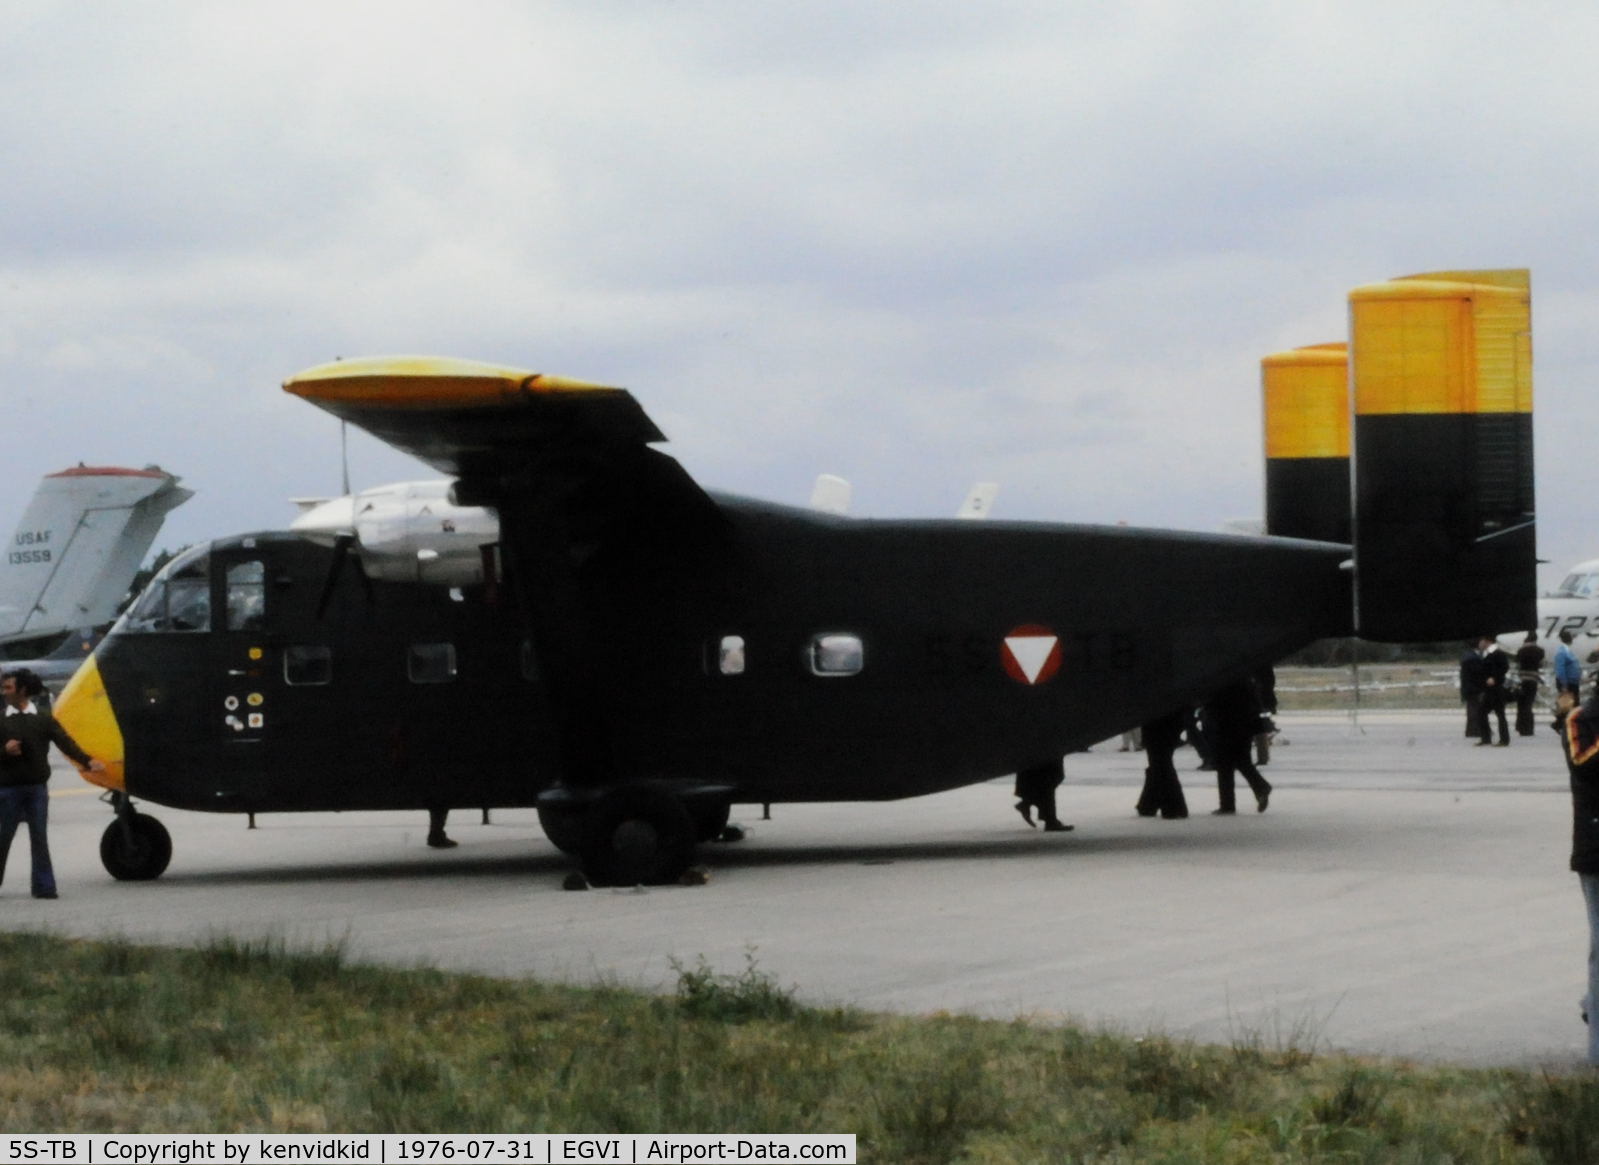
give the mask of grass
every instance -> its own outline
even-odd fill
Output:
[[[751,952],[741,973],[678,965],[676,993],[666,997],[351,964],[341,943],[295,952],[280,942],[221,939],[200,950],[172,950],[17,933],[0,940],[0,1127],[25,1131],[266,1132],[856,1132],[863,1162],[1593,1162],[1599,1142],[1599,1077],[1447,1068],[1314,1054],[1294,1028],[1285,1042],[1245,1036],[1229,1047],[943,1015],[915,1019],[803,1006],[759,969]]]
[[[1460,709],[1459,691],[1453,682],[1459,664],[1442,662],[1433,664],[1360,664],[1358,693],[1354,674],[1349,667],[1277,667],[1276,672],[1276,692],[1282,711],[1346,711],[1356,706],[1368,710],[1399,709]]]

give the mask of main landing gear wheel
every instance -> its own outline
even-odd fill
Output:
[[[581,855],[584,871],[591,882],[601,885],[620,886],[675,883],[692,863],[696,834],[695,822],[681,801],[666,790],[649,786],[633,786],[615,789],[605,795],[589,810],[587,836]]]
[[[100,857],[105,868],[115,879],[133,881],[152,880],[160,876],[168,866],[172,855],[172,842],[167,829],[155,818],[136,812],[129,811],[118,816],[103,833],[100,844]]]

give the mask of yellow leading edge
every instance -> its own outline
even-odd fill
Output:
[[[55,702],[54,713],[56,719],[89,755],[102,761],[105,765],[103,772],[81,771],[81,775],[90,783],[112,790],[125,791],[125,747],[123,737],[99,672],[96,659],[91,655],[77,670]]]
[[[1405,277],[1356,289],[1349,294],[1354,410],[1357,415],[1523,413],[1532,411],[1532,368],[1529,273],[1525,268],[1493,271],[1455,271]]]
[[[1329,458],[1350,458],[1350,420],[1348,400],[1348,344],[1337,342],[1307,346],[1265,357],[1261,360],[1265,426],[1265,454],[1268,459]]]
[[[368,357],[330,362],[302,372],[282,384],[287,392],[315,402],[352,403],[391,408],[485,407],[528,396],[587,393],[613,393],[619,388],[464,359],[412,356],[408,357]]]

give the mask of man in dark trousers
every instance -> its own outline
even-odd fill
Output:
[[[3,872],[15,832],[24,821],[28,824],[32,862],[31,883],[33,897],[47,900],[58,897],[47,841],[49,759],[48,748],[52,743],[82,768],[103,772],[104,763],[89,756],[36,700],[45,690],[38,676],[26,668],[0,675],[0,696],[6,705],[0,724],[0,830],[0,876]]]
[[[429,830],[426,841],[428,847],[441,849],[454,848],[459,844],[447,835],[445,830],[449,809],[431,805],[428,810],[429,816]]]
[[[1273,718],[1278,710],[1279,706],[1275,690],[1276,677],[1274,667],[1267,665],[1256,672],[1253,678],[1260,707],[1260,729],[1254,740],[1257,766],[1269,764],[1271,742],[1276,730]]]
[[[1491,745],[1490,716],[1497,718],[1498,746],[1508,746],[1510,742],[1506,708],[1509,661],[1492,637],[1484,636],[1479,639],[1479,651],[1482,661],[1481,717],[1479,723],[1479,746]]]
[[[1538,644],[1536,632],[1530,632],[1517,652],[1516,729],[1518,736],[1532,736],[1535,732],[1534,705],[1541,682],[1541,669],[1545,656],[1544,649]]]
[[[1016,774],[1014,790],[1018,799],[1015,807],[1030,826],[1034,825],[1032,813],[1035,808],[1046,832],[1069,831],[1074,827],[1060,821],[1057,815],[1055,790],[1063,781],[1063,761],[1058,759],[1046,763],[1021,769]]]
[[[1180,742],[1189,709],[1180,707],[1143,725],[1142,732],[1147,764],[1143,789],[1135,808],[1140,816],[1152,817],[1158,813],[1166,819],[1186,818],[1188,814],[1185,796],[1174,764],[1173,755]]]
[[[1259,730],[1261,711],[1255,685],[1248,677],[1217,691],[1205,704],[1204,717],[1207,723],[1212,724],[1219,798],[1219,806],[1215,814],[1232,816],[1236,811],[1234,784],[1236,773],[1242,773],[1255,796],[1258,812],[1266,812],[1272,787],[1259,773],[1251,758],[1253,740]]]
[[[1478,737],[1483,730],[1483,711],[1481,698],[1483,689],[1484,667],[1482,656],[1475,643],[1468,643],[1467,649],[1460,659],[1459,682],[1460,697],[1466,712],[1465,736]]]

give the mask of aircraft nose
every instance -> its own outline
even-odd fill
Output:
[[[86,771],[82,774],[90,783],[118,791],[125,791],[124,758],[125,751],[123,737],[101,675],[96,657],[91,656],[78,669],[54,703],[54,716],[80,746],[93,757],[104,762],[104,770],[98,773]]]

